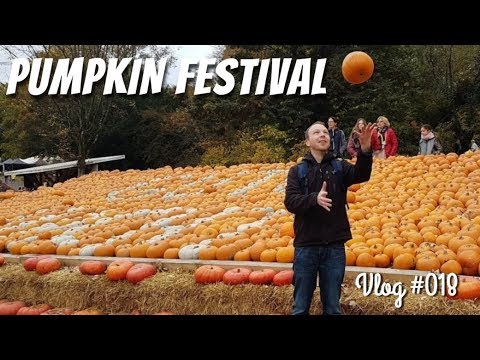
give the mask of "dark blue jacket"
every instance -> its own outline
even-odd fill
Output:
[[[342,176],[338,176],[333,173],[334,169],[331,160],[334,156],[328,152],[319,165],[310,153],[304,157],[309,163],[307,175],[309,194],[305,195],[298,176],[298,165],[294,165],[289,171],[287,179],[286,191],[284,203],[287,210],[295,214],[294,225],[295,238],[294,243],[295,247],[326,245],[332,243],[344,243],[352,237],[346,210],[346,188],[352,184],[364,182],[370,179],[372,168],[372,153],[365,154],[360,149],[357,156],[357,161],[355,166],[343,160]],[[329,212],[317,204],[317,197],[324,181],[327,182],[328,197],[332,199],[332,206]],[[342,183],[338,182],[343,179]]]
[[[343,157],[344,154],[347,146],[347,142],[346,141],[344,132],[342,130],[338,129],[330,130],[329,128],[330,141],[331,139],[330,146],[330,151],[333,153],[334,157]]]

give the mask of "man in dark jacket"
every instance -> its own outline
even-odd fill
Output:
[[[306,145],[311,149],[304,159],[308,162],[307,178],[308,182],[307,192],[302,186],[299,176],[299,166],[295,165],[289,170],[284,203],[287,210],[295,214],[294,226],[295,234],[294,244],[295,248],[294,263],[294,299],[292,315],[308,315],[313,295],[318,278],[324,314],[341,314],[340,298],[346,263],[344,243],[352,237],[346,210],[346,192],[348,186],[369,180],[372,169],[371,135],[374,126],[370,123],[358,133],[360,148],[355,166],[343,160],[334,160],[333,154],[329,152],[330,138],[328,130],[322,122],[316,122],[305,131]],[[332,161],[341,161],[341,168],[335,167]]]

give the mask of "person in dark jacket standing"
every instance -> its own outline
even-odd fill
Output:
[[[328,118],[328,129],[330,137],[330,146],[329,150],[333,153],[334,157],[343,157],[345,151],[347,147],[347,144],[344,132],[338,128],[338,119],[332,116]]]
[[[295,251],[293,268],[294,298],[292,315],[308,315],[318,276],[323,314],[342,314],[340,303],[341,290],[346,264],[344,243],[352,237],[346,209],[346,193],[348,185],[369,181],[372,169],[372,161],[371,139],[373,127],[371,123],[361,129],[358,135],[360,146],[355,166],[343,160],[334,160],[333,154],[329,152],[330,138],[328,130],[322,122],[315,122],[305,132],[305,141],[311,152],[303,158],[308,164],[307,176],[308,182],[307,192],[302,186],[299,176],[299,164],[295,165],[289,170],[284,203],[288,211],[295,214],[294,225],[295,238],[294,243]],[[332,161],[341,161],[341,170],[336,171]]]

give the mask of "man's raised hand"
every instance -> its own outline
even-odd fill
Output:
[[[358,136],[359,142],[361,146],[361,148],[363,152],[367,152],[371,151],[371,139],[372,133],[375,127],[375,125],[371,123],[369,123],[360,131],[355,131],[355,132]]]

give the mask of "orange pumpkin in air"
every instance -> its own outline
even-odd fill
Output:
[[[360,84],[365,82],[369,80],[373,73],[374,69],[374,63],[372,59],[369,55],[364,52],[360,51],[355,51],[348,54],[344,59],[342,65],[342,72],[344,79],[348,82],[352,84]]]

